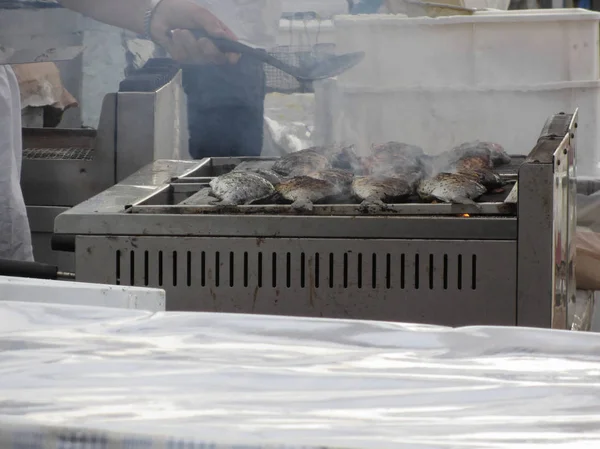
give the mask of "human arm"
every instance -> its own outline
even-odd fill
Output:
[[[230,54],[224,55],[215,47],[209,39],[196,39],[184,29],[202,28],[210,35],[217,37],[223,37],[236,40],[237,38],[229,28],[208,10],[198,5],[192,0],[162,0],[156,7],[151,24],[151,35],[154,41],[165,48],[176,59],[182,61],[221,63],[236,63],[240,56]],[[156,3],[151,0],[59,0],[63,6],[102,22],[132,31],[139,34],[145,34],[145,13]],[[172,35],[168,32],[175,29]]]

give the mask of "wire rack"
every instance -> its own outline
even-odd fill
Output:
[[[321,58],[335,53],[335,44],[317,44],[311,47],[309,46],[277,46],[269,53],[273,56],[291,65],[299,67],[300,66],[313,64]],[[265,64],[264,68],[266,77],[267,92],[274,92],[290,94],[293,93],[310,93],[314,92],[312,82],[300,82],[293,77],[272,66]]]
[[[280,46],[276,47],[270,51],[271,55],[293,66],[299,67],[311,65],[318,61],[321,58],[335,53],[335,44],[319,43],[320,29],[321,19],[317,13],[313,11],[304,12],[286,13],[282,14],[282,18],[288,20],[291,28],[292,24],[299,23],[304,25],[296,37],[290,30],[291,41],[290,45]],[[290,94],[293,93],[312,93],[314,90],[311,82],[300,82],[293,77],[272,66],[265,65],[266,82],[267,92],[274,92]],[[313,43],[311,39],[308,29],[308,22],[318,22],[318,30]],[[294,43],[297,39],[298,44]]]
[[[91,160],[93,159],[94,151],[92,148],[28,148],[23,150],[23,158],[29,160]]]

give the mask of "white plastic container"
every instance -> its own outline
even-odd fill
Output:
[[[309,20],[305,21],[297,20],[292,21],[281,19],[279,26],[279,32],[277,36],[277,46],[292,46],[311,47],[317,44],[335,44],[335,37],[334,25],[331,20]]]
[[[340,76],[340,82],[345,85],[398,87],[419,86],[439,87],[448,86],[511,86],[572,81],[591,81],[599,78],[599,35],[600,13],[577,9],[562,9],[558,10],[487,11],[468,16],[406,18],[398,15],[379,15],[339,16],[334,19],[338,53],[364,50],[367,56],[360,65]]]
[[[323,18],[330,18],[335,15],[347,13],[348,7],[346,0],[281,0],[281,8],[282,12],[308,12],[313,11],[320,15]]]
[[[72,305],[144,310],[154,312],[165,311],[166,303],[166,292],[161,289],[95,284],[61,281],[20,278],[0,276],[0,301],[32,302],[37,303]]]
[[[367,54],[363,62],[337,79],[316,84],[316,134],[321,142],[340,141],[356,143],[366,153],[373,143],[395,140],[420,145],[433,155],[473,138],[499,142],[512,154],[528,154],[536,142],[545,120],[552,114],[580,110],[577,147],[579,174],[589,176],[599,175],[600,149],[599,13],[577,9],[559,10],[488,11],[469,16],[430,18],[410,18],[389,15],[341,16],[335,19],[337,52],[364,50]]]
[[[431,154],[437,154],[465,141],[477,139],[494,141],[504,146],[509,153],[526,155],[531,151],[547,118],[553,114],[561,112],[570,113],[579,108],[579,118],[577,149],[578,153],[578,174],[589,176],[597,175],[600,161],[598,146],[600,139],[600,81],[562,83],[524,88],[457,88],[353,89],[341,86],[333,80],[323,83],[319,83],[316,88],[316,124],[321,126],[315,132],[321,143],[340,141],[355,143],[363,154],[367,154],[372,144],[395,140],[419,145]]]

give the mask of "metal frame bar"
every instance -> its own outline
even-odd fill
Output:
[[[578,111],[571,115],[557,114],[547,121],[536,146],[519,172],[518,209],[518,249],[517,326],[567,328],[567,308],[570,297],[575,295],[574,275],[569,273],[573,264],[570,258],[574,256],[570,239],[569,222],[573,219],[575,207],[576,180],[568,177],[574,177],[575,148],[571,143],[574,138]],[[567,216],[569,210],[572,216]]]

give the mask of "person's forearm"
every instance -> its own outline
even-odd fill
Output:
[[[127,29],[139,34],[144,34],[144,15],[150,6],[152,2],[151,0],[59,0],[61,4],[65,7],[102,22],[122,28]]]

